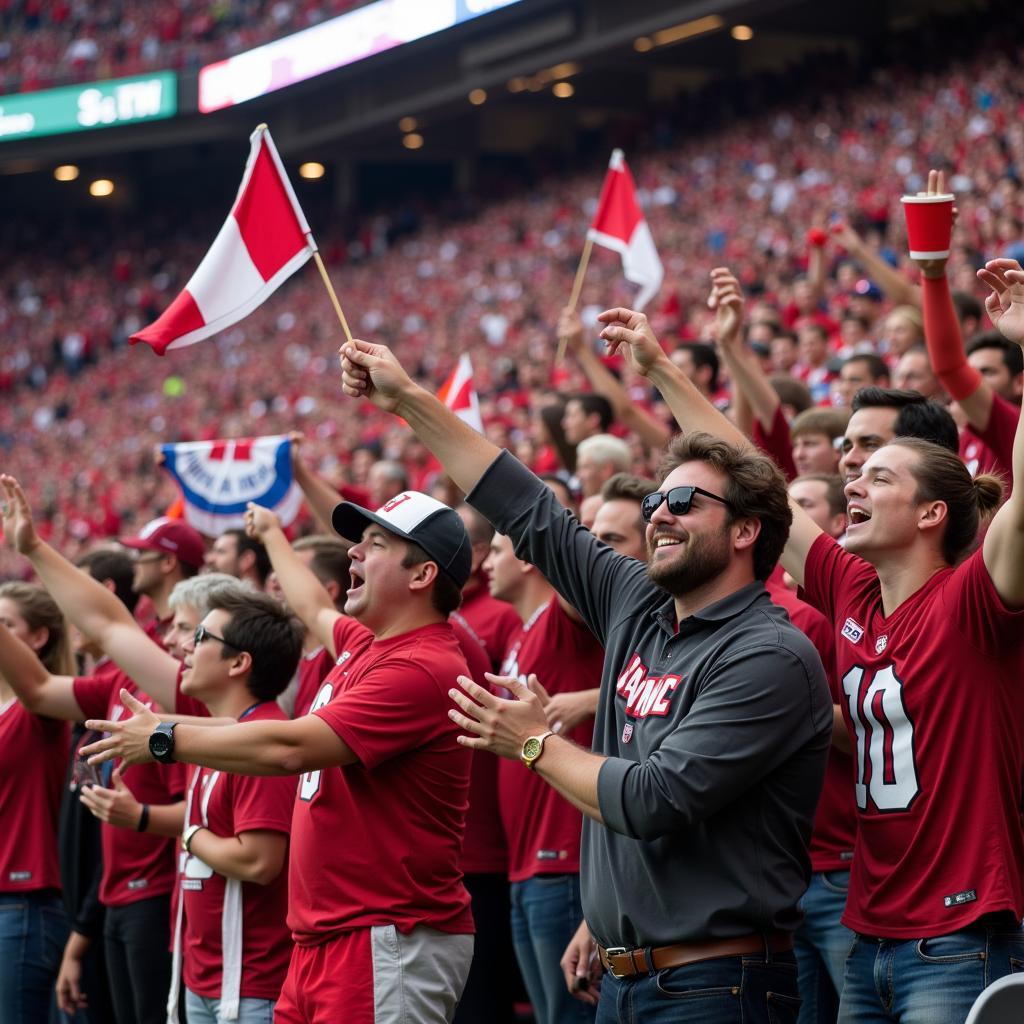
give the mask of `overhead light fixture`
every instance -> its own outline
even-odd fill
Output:
[[[413,150],[417,150],[423,147],[424,143],[423,136],[418,133],[412,132],[403,136],[403,145],[408,149]]]
[[[575,90],[572,84],[568,82],[563,81],[555,83],[552,87],[552,91],[555,96],[562,99],[571,98],[574,94]]]
[[[516,93],[524,91],[527,87],[525,78],[521,76],[516,76],[509,80],[507,84],[507,87],[510,92]]]
[[[724,19],[717,15],[711,15],[682,23],[653,33],[648,37],[640,37],[634,41],[634,49],[640,52],[646,52],[651,49],[677,43],[722,29],[725,25]]]
[[[479,106],[485,103],[487,99],[487,92],[481,88],[475,88],[468,95],[469,102],[475,106]]]
[[[300,177],[309,180],[313,180],[323,178],[325,174],[325,166],[319,162],[312,161],[301,164],[298,170]]]
[[[654,42],[648,37],[640,37],[635,39],[633,44],[634,50],[641,53],[648,52],[654,48]]]
[[[98,179],[90,183],[89,192],[93,197],[106,197],[112,194],[115,189],[114,183],[108,179]]]
[[[70,164],[66,165],[61,165],[55,168],[53,175],[56,180],[62,182],[72,181],[78,178],[80,171],[76,165]]]
[[[414,117],[406,116],[400,119],[398,123],[399,129],[404,133],[414,132],[418,125],[417,121]]]
[[[741,41],[748,41],[753,38],[754,32],[750,26],[740,24],[734,26],[731,30],[731,35],[734,40]]]

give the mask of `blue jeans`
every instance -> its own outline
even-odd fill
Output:
[[[184,999],[188,1024],[224,1024],[219,1014],[221,1000],[200,996],[185,988]],[[273,1024],[274,1001],[254,998],[241,998],[239,1002],[239,1012],[236,1024]]]
[[[812,873],[810,885],[801,902],[805,917],[794,937],[801,1001],[799,1024],[832,1024],[836,1021],[846,959],[854,938],[853,932],[841,924],[840,918],[845,909],[849,880],[849,869]]]
[[[1024,931],[1007,915],[1006,923],[982,923],[944,936],[915,940],[885,940],[856,935],[846,965],[839,1019],[845,1024],[962,1024],[981,990],[999,978],[1024,969]]]
[[[594,1009],[569,995],[560,964],[561,957],[583,918],[578,874],[537,875],[511,885],[511,921],[513,946],[534,1011],[536,1024],[587,1024],[594,1019]]]
[[[56,890],[0,894],[0,1020],[5,1024],[38,1024],[49,1019],[54,1002],[54,988],[69,930],[63,905]]]
[[[635,978],[617,979],[607,972],[602,979],[596,1024],[796,1024],[800,1004],[795,957],[791,952],[773,955],[771,960],[755,955],[720,957]]]

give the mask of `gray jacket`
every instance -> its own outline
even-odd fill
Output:
[[[607,758],[599,774],[598,795],[604,826],[584,816],[581,869],[584,916],[602,946],[655,947],[693,939],[795,929],[802,916],[796,906],[810,879],[808,841],[823,779],[832,726],[832,703],[821,660],[809,641],[770,600],[762,584],[753,583],[680,623],[676,633],[673,599],[648,580],[645,566],[606,547],[560,506],[549,489],[507,452],[501,453],[468,498],[514,544],[517,556],[536,565],[582,616],[606,651],[593,749]]]

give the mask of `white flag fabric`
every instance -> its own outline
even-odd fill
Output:
[[[633,302],[634,308],[640,310],[653,298],[660,288],[664,275],[664,270],[647,223],[637,199],[635,183],[620,148],[613,151],[593,221],[588,233],[588,238],[600,245],[620,253],[625,279],[641,287]]]

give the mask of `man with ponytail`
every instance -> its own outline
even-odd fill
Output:
[[[853,744],[859,827],[844,923],[856,933],[846,967],[839,1019],[874,1024],[961,1024],[981,990],[1024,960],[1024,841],[1019,812],[1024,754],[1024,722],[1019,713],[1019,687],[1024,665],[1024,498],[1018,489],[999,510],[1003,484],[992,476],[973,479],[957,455],[928,441],[898,437],[871,454],[846,488],[850,525],[844,550],[794,504],[792,529],[781,562],[803,586],[807,599],[833,621],[844,714]],[[669,362],[642,314],[617,308],[602,315],[603,337],[658,388],[680,423],[742,444],[742,437]],[[991,319],[1010,342],[1024,346],[1024,270],[1013,260],[991,260],[978,276],[992,289],[986,304]],[[711,305],[724,320],[743,305],[738,283],[725,267],[712,272]],[[1018,428],[1013,450],[1014,475],[1024,474],[1024,433]],[[991,516],[984,543],[978,546],[979,527]]]

